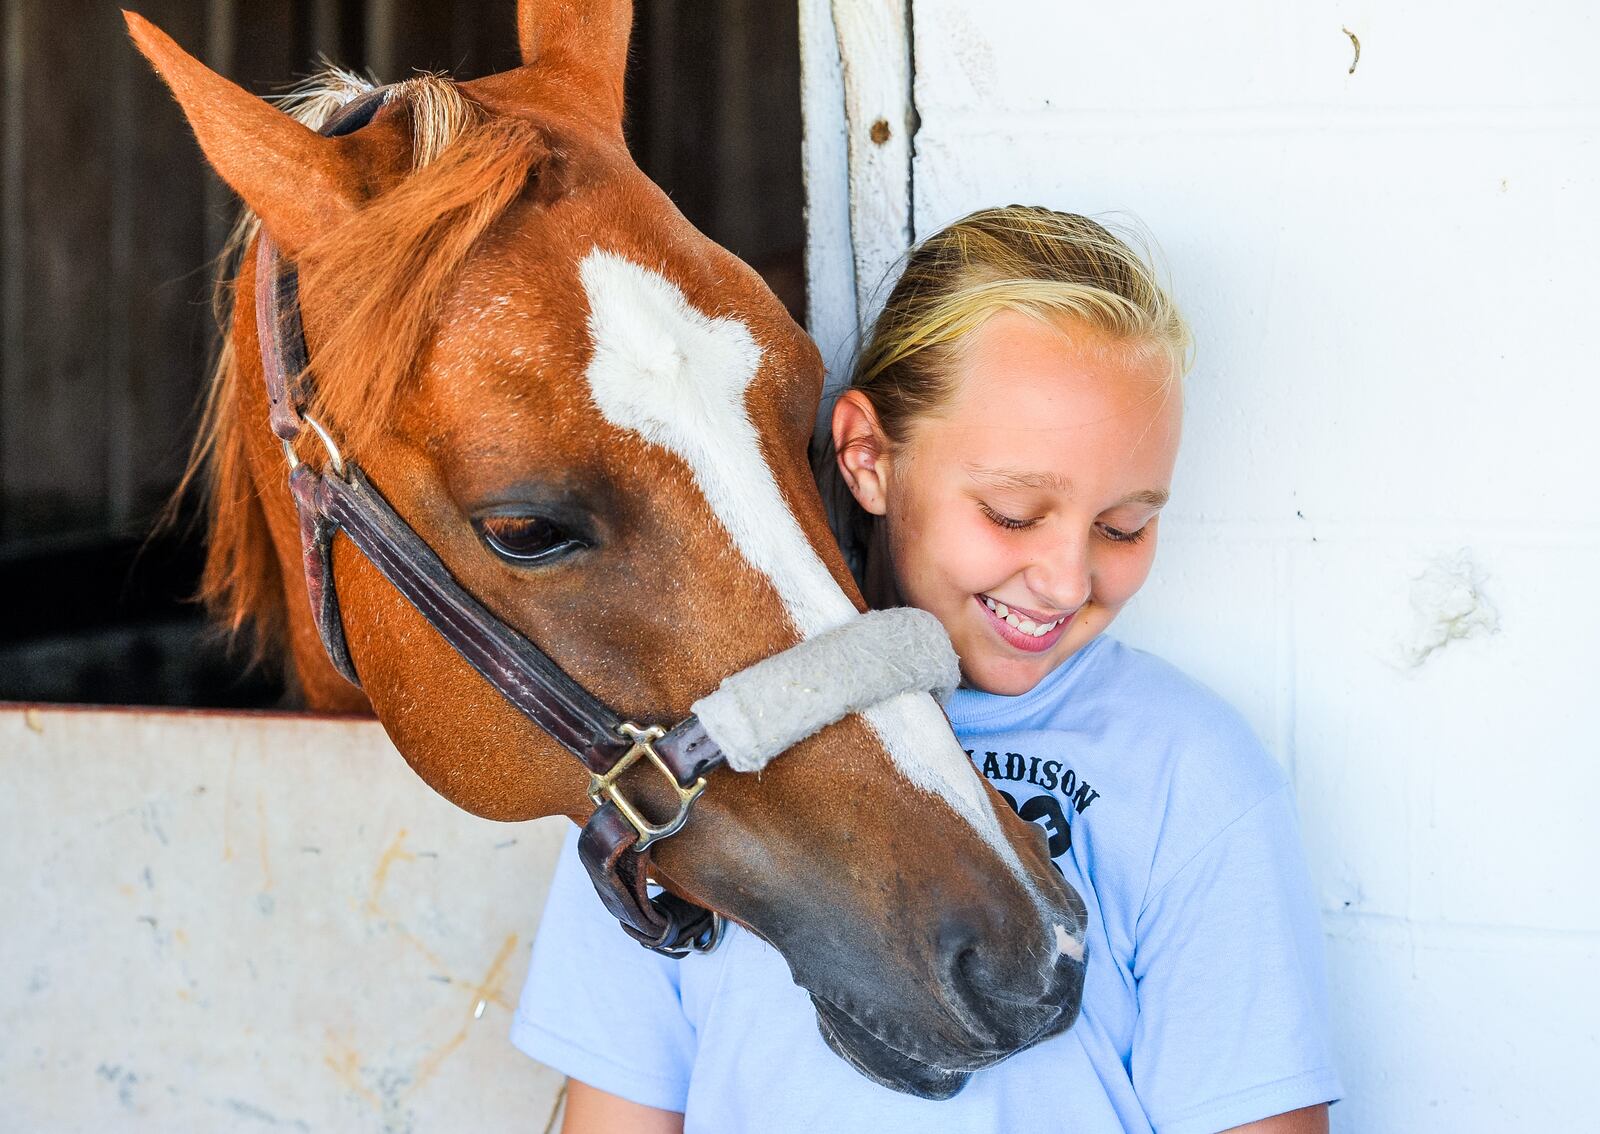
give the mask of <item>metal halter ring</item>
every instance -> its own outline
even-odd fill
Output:
[[[676,777],[654,748],[653,742],[665,735],[665,730],[658,726],[640,727],[630,722],[622,722],[617,730],[632,741],[632,747],[604,774],[591,773],[587,794],[597,806],[607,801],[614,804],[640,836],[632,850],[641,852],[656,841],[678,832],[687,821],[690,807],[706,787],[706,779],[701,777],[687,787],[680,785]],[[647,758],[664,776],[678,797],[678,808],[674,816],[663,824],[651,824],[621,792],[615,781],[641,757]]]
[[[327,429],[314,417],[301,413],[301,420],[310,426],[321,441],[328,455],[330,464],[336,475],[344,477],[345,467],[340,450]],[[285,439],[281,442],[291,473],[302,463],[295,449],[292,441]]]

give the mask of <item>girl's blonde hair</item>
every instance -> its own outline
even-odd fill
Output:
[[[1164,352],[1170,361],[1168,383],[1179,380],[1189,367],[1193,350],[1190,330],[1158,275],[1146,241],[1132,231],[1123,236],[1086,217],[1035,206],[1012,205],[976,211],[930,236],[908,252],[904,268],[855,361],[848,387],[867,395],[890,447],[904,445],[918,419],[940,412],[955,394],[957,356],[966,337],[998,311],[1019,311],[1050,322],[1077,321],[1133,348]],[[813,464],[836,535],[858,580],[862,579],[867,545],[876,519],[858,506],[839,474],[830,431],[823,429]]]

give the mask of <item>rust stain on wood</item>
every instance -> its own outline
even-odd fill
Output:
[[[439,1069],[450,1055],[454,1053],[466,1040],[469,1026],[464,1023],[450,1039],[419,1061],[412,1083],[407,1087],[403,1097],[413,1094],[423,1086]]]
[[[504,968],[515,948],[519,937],[514,933],[507,936],[492,962],[483,980],[473,987],[469,1001],[475,1010],[479,1000],[493,1001],[508,1009],[512,1007],[504,995],[503,987],[505,975]]]
[[[360,1059],[359,1053],[339,1041],[330,1031],[327,1036],[327,1049],[324,1054],[324,1062],[346,1088],[369,1103],[373,1108],[381,1113],[385,1107],[382,1100],[362,1083],[359,1073]]]
[[[481,1017],[483,1004],[492,1001],[510,1009],[510,1004],[504,993],[506,966],[518,943],[518,935],[514,933],[508,935],[490,963],[482,979],[471,987],[468,999],[468,1018],[454,1034],[439,1047],[420,1060],[412,1082],[405,1093],[409,1095],[421,1088],[465,1041],[472,1022]]]
[[[416,935],[403,926],[396,923],[392,923],[388,926],[404,941],[418,950],[433,968],[446,975],[446,981],[455,982],[456,978],[448,975],[449,966]]]
[[[374,875],[371,889],[365,909],[368,914],[375,915],[382,912],[379,902],[379,898],[384,887],[390,870],[397,861],[415,861],[416,856],[403,848],[408,834],[406,828],[401,828],[389,846],[381,856]]]

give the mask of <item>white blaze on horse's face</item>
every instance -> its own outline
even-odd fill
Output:
[[[771,581],[799,635],[808,638],[852,618],[857,611],[816,553],[790,511],[761,452],[758,434],[745,409],[745,391],[760,369],[762,353],[746,325],[735,318],[710,318],[690,305],[680,288],[657,272],[596,247],[582,261],[578,270],[588,298],[593,354],[586,373],[593,399],[606,420],[674,453],[686,463],[710,507],[748,563]],[[1027,877],[1003,834],[975,771],[933,700],[927,694],[901,694],[863,712],[903,777],[916,787],[938,795],[974,827],[1019,876]]]

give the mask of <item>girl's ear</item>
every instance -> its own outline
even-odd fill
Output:
[[[888,441],[880,426],[870,399],[861,391],[851,389],[841,393],[835,403],[832,414],[832,434],[841,475],[858,503],[871,515],[884,515],[887,509],[887,492],[890,463]]]

